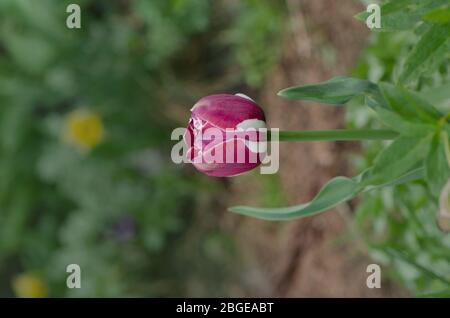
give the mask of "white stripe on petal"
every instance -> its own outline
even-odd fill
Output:
[[[266,122],[258,119],[248,119],[239,123],[236,127],[236,129],[241,129],[245,131],[250,128],[257,129],[266,128]]]
[[[237,96],[238,96],[249,100],[255,102],[253,99],[246,95],[241,93],[237,93],[237,94],[234,95]]]
[[[267,142],[263,141],[254,141],[244,140],[246,146],[251,152],[256,153],[266,153],[267,151]]]

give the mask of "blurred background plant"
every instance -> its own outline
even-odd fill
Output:
[[[82,7],[82,29],[66,29],[66,6],[74,1],[44,0],[1,0],[0,8],[0,296],[48,296],[223,296],[223,286],[235,254],[232,237],[218,228],[218,214],[211,206],[218,203],[208,197],[221,190],[222,183],[200,177],[191,170],[178,167],[170,163],[170,133],[173,127],[185,124],[185,116],[174,118],[171,114],[186,113],[198,97],[209,92],[204,88],[220,80],[219,75],[237,65],[245,70],[220,85],[222,90],[247,84],[258,85],[266,72],[276,60],[276,49],[265,50],[280,30],[282,9],[268,1],[245,1],[239,2],[196,0],[138,0],[134,1],[84,0],[75,1]],[[65,287],[66,266],[72,263],[81,265],[83,288],[70,290]],[[187,83],[198,83],[194,91]]]

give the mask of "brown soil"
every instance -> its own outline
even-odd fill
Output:
[[[367,289],[366,284],[366,266],[372,262],[362,251],[359,240],[349,236],[349,223],[345,219],[352,216],[349,204],[316,216],[284,223],[267,222],[239,216],[227,216],[227,222],[235,227],[244,253],[247,266],[242,276],[241,284],[248,287],[240,293],[251,296],[321,297],[362,297],[401,296],[405,293],[383,281],[382,289]],[[277,91],[290,86],[323,81],[335,76],[348,74],[366,43],[368,31],[364,24],[354,20],[353,15],[364,9],[358,0],[293,0],[287,2],[290,7],[289,31],[284,42],[282,61],[268,77],[258,101],[265,106],[270,126],[286,129],[334,129],[344,127],[344,109],[308,102],[291,102],[276,96]],[[281,158],[279,176],[289,204],[297,204],[311,200],[325,182],[336,175],[351,175],[347,162],[349,152],[354,151],[359,146],[353,143],[324,142],[284,143],[280,146]],[[260,204],[260,193],[256,185],[261,178],[253,175],[233,179],[231,204]]]

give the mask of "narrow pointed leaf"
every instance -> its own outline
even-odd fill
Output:
[[[407,263],[426,275],[430,278],[436,280],[440,281],[446,285],[450,286],[450,277],[448,278],[445,276],[441,274],[436,272],[432,269],[426,267],[420,264],[415,260],[409,256],[404,253],[394,249],[390,248],[386,248],[384,251],[390,256],[394,258],[402,261]]]
[[[341,177],[337,177],[329,181],[321,190],[313,200],[308,203],[289,207],[279,208],[262,208],[243,206],[237,206],[228,209],[232,212],[267,220],[287,220],[304,217],[311,216],[330,209],[343,202],[350,200],[360,193],[380,188],[387,186],[391,186],[412,181],[423,177],[423,168],[414,169],[397,178],[393,178],[382,184],[371,186],[368,182],[371,176],[371,169],[368,169],[359,175],[353,178]]]
[[[358,182],[353,179],[342,177],[336,177],[328,182],[311,202],[304,204],[290,207],[280,208],[256,208],[240,206],[233,207],[228,210],[236,213],[268,220],[286,220],[313,215],[331,208],[354,197],[357,193],[358,186]]]
[[[361,179],[360,186],[364,190],[361,192],[366,192],[379,189],[386,187],[394,186],[414,181],[418,180],[423,179],[425,175],[425,171],[424,167],[420,167],[412,170],[397,178],[389,180],[384,183],[375,185],[371,185],[369,181],[372,176],[373,169],[369,169],[366,174],[365,178]]]
[[[420,137],[428,135],[437,129],[434,125],[421,122],[417,122],[409,121],[392,111],[384,108],[379,107],[376,111],[381,121],[395,131],[399,133],[404,136],[413,137]]]
[[[336,77],[332,79],[318,84],[293,87],[285,89],[279,92],[278,95],[292,100],[307,100],[336,105],[340,105],[344,104],[353,98],[364,94],[375,95],[377,92],[377,86],[369,81],[348,77]]]
[[[448,24],[443,25],[435,24],[426,32],[422,36],[420,40],[407,57],[403,70],[399,78],[399,83],[406,84],[416,79],[425,72],[430,72],[434,70],[449,56],[450,42],[450,25]]]
[[[437,125],[438,120],[442,117],[441,113],[426,101],[418,95],[404,88],[385,83],[379,83],[380,90],[390,109],[401,117],[406,121],[417,124],[426,124]]]
[[[421,294],[418,296],[421,298],[450,298],[450,289],[446,289],[436,292],[427,293]]]
[[[447,110],[450,109],[450,82],[446,83],[443,83],[442,85],[434,87],[429,88],[421,92],[420,94],[423,99],[434,105],[439,109],[443,110]]]
[[[450,171],[445,152],[444,143],[446,140],[442,137],[442,133],[446,132],[437,132],[433,138],[429,152],[426,161],[426,179],[429,187],[431,191],[434,196],[438,197],[442,189],[450,177]]]
[[[423,161],[428,151],[430,141],[430,137],[428,136],[420,139],[411,137],[400,137],[393,141],[387,148],[383,150],[377,158],[374,166],[369,184],[381,184],[397,178],[403,175],[412,169],[422,161]]]
[[[430,11],[434,10],[442,5],[442,0],[394,0],[386,3],[381,6],[381,28],[379,29],[375,28],[374,31],[391,31],[410,30],[421,24],[419,24]],[[371,13],[364,11],[354,16],[359,20],[365,22]]]

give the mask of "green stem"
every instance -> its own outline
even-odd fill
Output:
[[[390,140],[394,139],[399,135],[396,132],[389,130],[349,129],[350,130],[342,129],[336,130],[318,130],[296,131],[279,131],[279,141],[349,141],[372,140]]]

